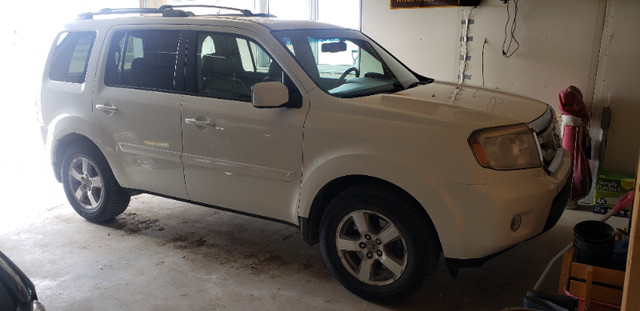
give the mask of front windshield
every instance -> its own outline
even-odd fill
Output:
[[[379,93],[387,93],[400,91],[412,86],[419,82],[417,77],[382,48],[359,32],[351,30],[297,30],[275,31],[274,35],[290,52],[298,63],[322,90],[336,97],[354,97],[371,95]]]

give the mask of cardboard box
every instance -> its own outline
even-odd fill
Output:
[[[623,195],[634,188],[635,182],[635,174],[604,171],[599,171],[597,176],[593,201],[593,213],[605,214],[616,204]],[[628,218],[631,210],[627,209],[621,211],[613,216],[625,217]]]

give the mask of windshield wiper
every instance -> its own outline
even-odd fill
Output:
[[[393,88],[389,90],[389,91],[393,93],[401,91],[405,89],[401,82],[397,81],[397,82],[392,83]]]

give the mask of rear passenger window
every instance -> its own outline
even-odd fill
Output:
[[[158,30],[135,30],[133,31],[119,31],[114,33],[107,56],[107,66],[105,72],[105,84],[111,86],[157,89],[162,90],[175,90],[175,72],[180,36],[180,31]]]
[[[65,32],[60,34],[54,52],[49,73],[50,80],[77,83],[84,83],[86,74],[87,66],[96,34],[95,32]]]

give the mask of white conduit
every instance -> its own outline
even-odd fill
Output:
[[[464,24],[462,29],[461,44],[461,52],[460,50],[461,59],[458,79],[458,83],[461,84],[464,82],[464,74],[466,70],[467,61],[468,55],[468,39],[470,20],[471,13],[473,12],[473,8],[469,9],[471,10],[464,9],[463,13],[464,17]]]

